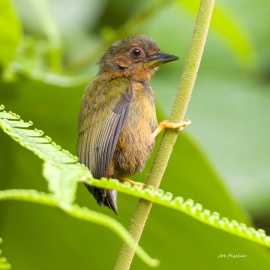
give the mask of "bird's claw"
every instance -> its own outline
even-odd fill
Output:
[[[189,119],[185,119],[187,120],[182,122],[183,123],[178,123],[182,125],[177,131],[180,132],[184,129],[184,127],[192,123],[191,122]]]
[[[170,122],[167,120],[162,121],[151,135],[150,138],[150,142],[154,142],[157,135],[163,130],[168,128],[172,128],[175,129],[180,132],[181,131],[182,131],[184,127],[190,124],[191,122],[188,118],[187,120],[180,123],[174,123]]]

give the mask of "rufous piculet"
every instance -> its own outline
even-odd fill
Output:
[[[117,179],[121,181],[127,181],[133,185],[137,183],[128,179],[130,175],[136,174],[142,171],[153,149],[157,135],[165,128],[172,128],[180,130],[191,122],[171,123],[165,120],[158,125],[153,92],[149,84],[151,78],[160,65],[180,59],[176,56],[160,52],[159,46],[151,37],[143,35],[135,35],[116,42],[109,46],[105,53],[98,62],[99,72],[87,87],[81,103],[78,125],[78,135],[77,151],[79,162],[88,167],[94,178],[99,179],[103,177]],[[86,184],[87,189],[93,195],[100,206],[106,206],[110,208],[118,215],[117,204],[117,191],[97,188]]]

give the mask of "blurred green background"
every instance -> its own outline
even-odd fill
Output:
[[[218,212],[223,216],[264,229],[270,235],[270,135],[270,25],[269,20],[270,2],[266,0],[250,1],[217,0],[209,33],[200,69],[186,117],[192,120],[192,125],[186,128],[179,136],[161,185],[162,189],[202,204],[205,208]],[[150,83],[154,91],[160,121],[168,118],[176,93],[190,44],[199,1],[139,0],[135,1],[113,0],[53,0],[0,1],[0,62],[1,68],[0,101],[7,109],[17,113],[26,121],[32,120],[35,127],[42,130],[64,148],[76,155],[77,123],[80,103],[85,87],[97,72],[96,63],[106,47],[114,41],[135,34],[143,34],[151,36],[158,42],[162,51],[179,56],[180,60],[161,67]],[[22,202],[0,202],[0,236],[4,241],[1,248],[14,270],[99,269],[112,270],[123,242],[112,232],[102,227],[75,219],[54,208]],[[270,251],[258,245],[200,223],[181,213],[154,204],[139,244],[153,257],[161,260],[161,269],[270,269]],[[42,161],[0,131],[0,189],[20,188],[47,191],[47,184],[41,174]],[[77,196],[77,203],[112,216],[128,228],[138,199],[124,194],[118,195],[119,220],[109,209],[99,208],[94,199],[83,186],[79,185]],[[153,158],[153,154],[144,172],[133,179],[144,183]],[[150,269],[135,256],[131,269]],[[221,254],[246,254],[247,258],[217,258]]]

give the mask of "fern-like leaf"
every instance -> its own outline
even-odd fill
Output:
[[[58,207],[65,212],[70,215],[79,219],[99,224],[108,228],[115,232],[118,236],[124,240],[131,249],[136,249],[136,254],[147,264],[152,267],[158,267],[159,261],[150,257],[141,247],[137,245],[133,238],[130,235],[123,225],[114,219],[106,215],[91,210],[85,207],[82,208],[77,205],[73,204],[69,204],[64,202],[58,202],[52,194],[48,194],[34,190],[5,190],[0,192],[0,200],[19,200],[38,203],[56,207]],[[8,269],[7,267],[2,269]],[[0,268],[1,270],[1,263]]]
[[[5,257],[1,257],[2,253],[1,248],[0,250],[0,269],[3,270],[11,269],[11,265],[10,265]],[[0,244],[2,243],[2,239],[0,237]]]
[[[243,223],[239,223],[234,220],[229,221],[229,219],[225,217],[221,218],[219,212],[212,212],[207,209],[203,209],[203,205],[196,203],[191,199],[184,200],[182,197],[173,197],[173,194],[170,192],[165,192],[161,189],[155,191],[153,187],[149,186],[142,190],[141,185],[131,186],[128,182],[121,183],[117,180],[113,179],[108,180],[105,178],[98,180],[91,178],[82,178],[81,181],[93,186],[101,188],[111,189],[115,189],[121,192],[155,202],[156,203],[182,212],[208,225],[216,228],[230,233],[250,240],[266,246],[270,247],[270,237],[266,235],[264,230],[260,229],[256,230],[251,227],[247,227],[247,225]]]
[[[1,105],[0,108],[0,126],[7,134],[24,147],[28,149],[38,156],[40,159],[44,160],[43,175],[49,184],[49,189],[55,196],[57,200],[68,203],[72,203],[75,199],[75,195],[77,186],[77,180],[80,175],[86,175],[91,178],[89,170],[84,166],[78,163],[77,162],[78,158],[69,153],[69,151],[63,149],[58,145],[49,137],[44,135],[43,131],[35,129],[27,129],[34,123],[20,120],[20,116],[14,113],[3,111],[5,106]]]
[[[219,213],[203,209],[202,205],[197,203],[195,205],[193,200],[189,199],[185,201],[182,197],[173,197],[172,193],[161,190],[155,191],[152,186],[142,190],[140,185],[132,186],[128,183],[121,183],[117,180],[113,179],[108,180],[104,178],[98,180],[93,178],[88,169],[83,165],[76,163],[77,159],[65,150],[60,151],[61,147],[51,142],[50,137],[42,137],[43,131],[24,129],[28,127],[33,123],[26,123],[17,120],[21,118],[14,113],[0,112],[0,127],[15,140],[25,147],[32,151],[45,161],[43,168],[43,174],[49,183],[49,189],[53,194],[54,200],[64,203],[69,204],[73,202],[75,198],[76,186],[78,181],[84,182],[95,187],[117,190],[133,196],[136,196],[185,213],[198,220],[213,227],[250,240],[266,246],[270,247],[270,237],[265,235],[265,233],[262,229],[256,230],[234,220],[230,221],[226,217],[221,218]],[[0,109],[4,109],[3,105]]]

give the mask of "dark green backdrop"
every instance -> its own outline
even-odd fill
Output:
[[[268,11],[270,6],[267,0],[251,1],[230,1],[217,1],[215,17],[208,38],[200,70],[188,111],[186,116],[192,120],[192,125],[180,134],[161,185],[164,190],[202,204],[206,208],[241,222],[256,222],[270,233],[269,226],[269,155],[270,144],[269,133],[270,102],[269,83],[269,70],[270,64]],[[106,38],[137,14],[149,8],[154,11],[138,21],[138,27],[127,28],[126,34],[150,34],[160,45],[162,51],[180,56],[180,60],[161,67],[151,82],[155,95],[160,120],[167,119],[175,96],[191,38],[195,19],[194,6],[186,1],[167,1],[155,10],[156,2],[130,1],[117,0],[111,1],[48,1],[49,9],[61,35],[63,67],[92,52],[102,39],[102,34]],[[36,270],[113,269],[123,241],[112,232],[105,228],[75,219],[54,208],[22,202],[7,201],[0,203],[0,235],[4,241],[1,248],[15,270]],[[61,84],[57,78],[44,82],[46,78],[35,76],[33,69],[37,68],[45,72],[60,72],[48,59],[55,59],[53,53],[41,51],[48,46],[39,18],[37,10],[30,1],[23,2],[16,0],[14,4],[22,24],[23,36],[20,48],[28,48],[27,53],[17,52],[13,61],[25,67],[23,71],[4,64],[5,56],[2,51],[3,80],[0,84],[0,104],[4,104],[7,109],[17,113],[26,121],[34,121],[34,127],[42,130],[65,149],[76,155],[77,123],[80,102],[87,79],[76,87],[60,87],[52,84]],[[140,244],[152,257],[160,259],[161,263],[159,269],[263,269],[270,269],[269,250],[251,242],[212,228],[176,211],[154,204],[149,217]],[[0,189],[20,188],[47,191],[47,184],[41,173],[41,161],[29,151],[20,146],[0,130]],[[119,220],[109,209],[99,208],[95,201],[82,184],[78,186],[77,203],[112,216],[127,228],[139,199],[119,193]],[[89,75],[88,81],[97,70],[94,64],[102,54],[97,55],[79,70],[61,74],[65,76]],[[0,20],[0,40],[9,32],[10,18]],[[150,269],[135,256],[131,269]],[[153,155],[144,172],[133,179],[144,183],[152,161]],[[247,258],[217,258],[221,254],[246,254]]]

